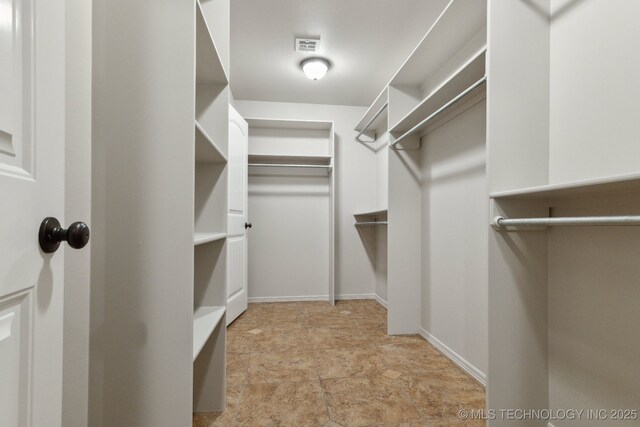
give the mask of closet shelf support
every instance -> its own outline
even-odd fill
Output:
[[[503,230],[507,227],[528,226],[640,226],[640,214],[633,216],[596,216],[574,217],[558,217],[536,218],[529,218],[507,219],[501,216],[495,217],[492,222],[492,226],[498,230]]]
[[[374,134],[373,140],[369,141],[365,141],[360,139],[360,138],[377,118],[383,113],[388,106],[388,102],[387,101],[365,125],[362,129],[356,136],[354,139],[358,142],[365,143],[372,143],[376,141],[377,139],[377,134]]]
[[[358,226],[369,226],[388,225],[388,222],[386,221],[372,221],[368,222],[357,222],[353,225]]]

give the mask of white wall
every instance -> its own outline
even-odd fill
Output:
[[[550,182],[552,183],[633,172],[637,172],[640,155],[640,122],[638,114],[640,59],[638,52],[638,41],[640,37],[640,26],[634,17],[640,16],[640,3],[636,0],[620,0],[613,2],[598,0],[582,1],[552,0],[550,66]]]
[[[638,279],[640,275],[640,230],[636,227],[553,227],[549,234],[549,406],[554,409],[570,408],[593,409],[637,409],[640,401],[640,365],[637,358],[640,353],[640,312],[637,305],[640,300],[640,288]],[[597,198],[579,198],[554,204],[554,216],[569,216],[626,214],[637,215],[640,210],[640,192],[632,192]],[[608,420],[581,421],[580,426],[611,426],[638,425],[638,421]],[[555,421],[555,427],[576,425],[569,421]]]
[[[421,153],[422,177],[422,252],[421,327],[430,335],[482,373],[486,373],[488,362],[488,273],[487,269],[488,247],[488,207],[486,181],[486,108],[484,100],[424,136]]]
[[[375,278],[373,265],[375,260],[368,254],[365,247],[354,226],[354,213],[372,210],[376,199],[376,165],[373,151],[353,140],[355,134],[352,129],[367,109],[360,107],[316,104],[302,104],[236,100],[235,107],[243,117],[257,117],[291,119],[328,120],[335,122],[336,217],[336,295],[370,295],[374,293]],[[251,288],[248,296],[253,296]]]
[[[65,209],[66,225],[78,220],[85,221],[91,228],[91,84],[92,2],[83,0],[66,0],[66,114],[65,124],[66,130]],[[81,250],[65,249],[64,336],[63,363],[63,396],[62,425],[70,427],[83,427],[88,425],[89,308],[90,300],[90,265],[91,243]]]

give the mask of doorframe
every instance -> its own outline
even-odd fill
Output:
[[[92,2],[84,0],[66,0],[65,19],[65,127],[66,131],[65,146],[65,217],[72,222],[78,220],[85,221],[91,227],[92,138],[92,126],[91,92],[92,78]],[[62,425],[75,426],[88,425],[89,388],[90,289],[90,266],[91,242],[81,251],[64,250],[64,296]]]

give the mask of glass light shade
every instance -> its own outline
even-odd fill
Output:
[[[325,75],[329,68],[329,62],[322,58],[309,58],[301,62],[301,66],[303,71],[308,78],[312,80],[317,80],[322,79]]]

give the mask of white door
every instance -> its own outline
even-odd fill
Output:
[[[248,177],[248,127],[247,123],[236,110],[230,107],[229,112],[229,148],[228,165],[229,169],[228,234],[227,242],[228,270],[227,325],[234,320],[247,309],[247,232],[247,227],[251,226],[247,223]]]
[[[64,2],[45,0],[0,0],[0,307],[0,426],[57,426],[61,425],[63,308],[63,250],[48,254],[41,251],[38,241],[39,226],[45,217],[55,216],[64,224],[65,47]]]

